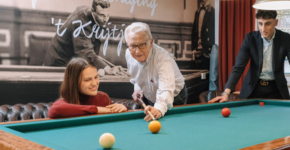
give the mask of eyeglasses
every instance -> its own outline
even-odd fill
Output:
[[[138,45],[132,45],[128,46],[128,47],[130,51],[134,51],[138,48],[137,47],[140,49],[142,49],[146,48],[146,45],[149,40],[150,40],[149,38],[146,42]]]

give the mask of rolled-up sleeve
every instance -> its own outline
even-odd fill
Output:
[[[158,69],[158,76],[159,80],[158,89],[156,95],[156,102],[154,105],[155,108],[161,111],[163,117],[165,114],[165,113],[173,107],[174,94],[175,86],[175,80],[174,69],[172,65],[170,60],[165,60],[163,61],[157,65]]]

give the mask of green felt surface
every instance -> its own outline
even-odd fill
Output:
[[[251,101],[237,102],[218,104],[192,106],[180,108],[175,108],[163,118],[159,120],[162,126],[161,131],[157,134],[152,134],[148,129],[148,123],[143,120],[144,115],[143,112],[138,112],[97,116],[81,117],[69,119],[54,120],[21,124],[0,126],[0,129],[25,138],[55,149],[97,150],[102,148],[99,144],[99,137],[104,133],[108,132],[113,134],[116,138],[116,142],[112,149],[123,150],[127,150],[136,149],[140,150],[159,149],[179,149],[228,150],[243,148],[290,135],[290,107],[288,102],[265,101],[265,106],[259,106],[256,99]],[[224,106],[231,109],[231,116],[227,118],[222,117],[221,110]]]

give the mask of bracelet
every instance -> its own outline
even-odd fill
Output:
[[[222,96],[225,95],[229,96],[230,95],[226,92],[222,92],[221,94]]]
[[[228,96],[226,97],[228,97],[226,101],[230,100],[229,99],[229,94],[226,92],[222,92],[221,96],[226,95]]]

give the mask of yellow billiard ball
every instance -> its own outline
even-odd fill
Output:
[[[104,148],[110,148],[114,145],[115,141],[115,138],[113,134],[109,133],[105,133],[100,136],[99,141],[100,145]]]
[[[158,133],[161,128],[161,125],[159,121],[155,120],[154,120],[150,122],[148,127],[151,132],[154,133]]]

